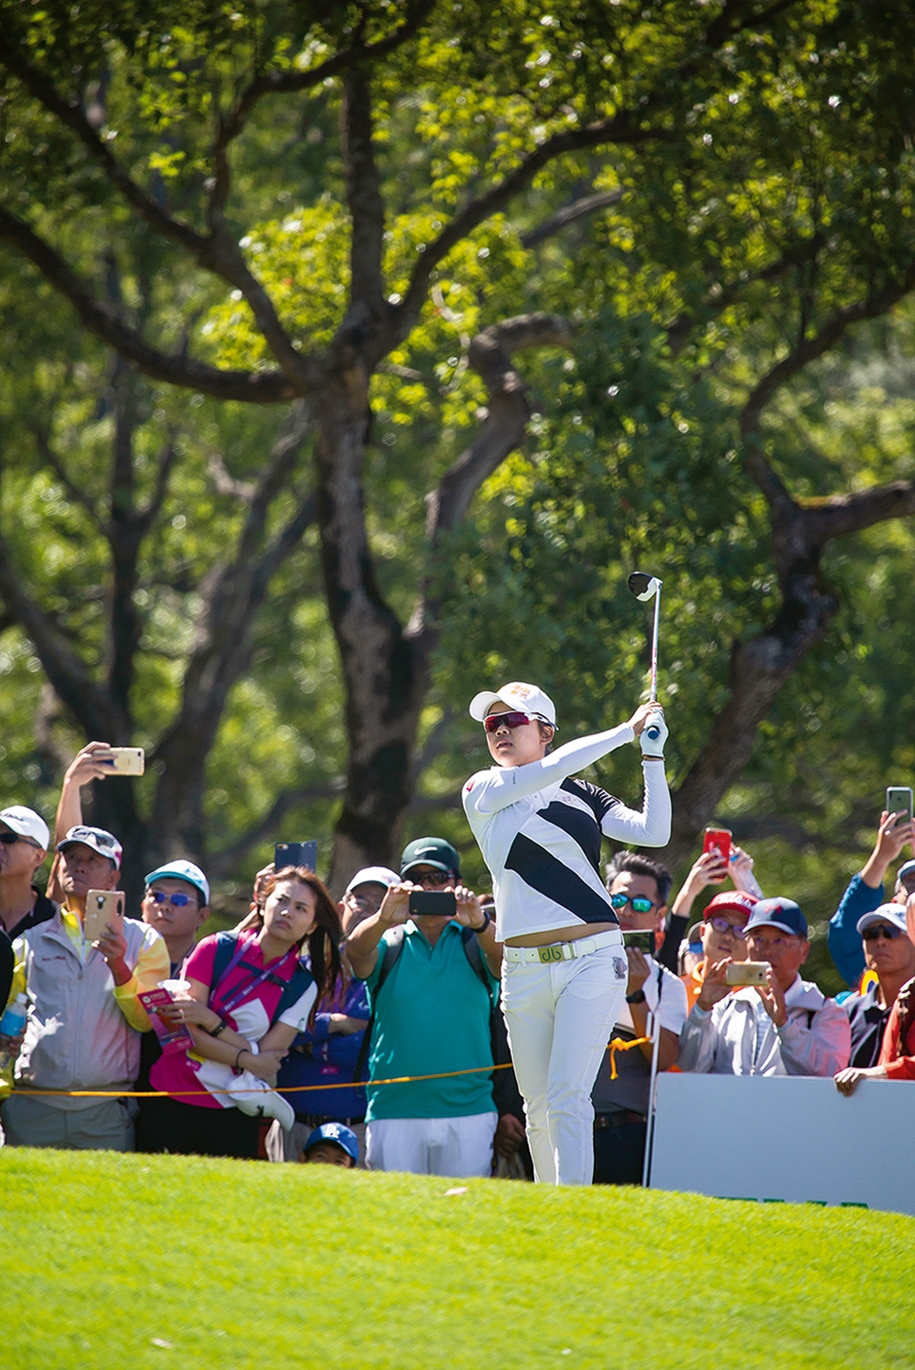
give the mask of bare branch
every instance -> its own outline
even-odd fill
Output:
[[[222,370],[183,355],[162,353],[147,343],[138,332],[124,324],[115,308],[97,299],[84,281],[71,270],[61,257],[26,224],[0,206],[0,237],[19,249],[69,301],[88,330],[136,366],[142,373],[162,381],[218,398],[272,404],[295,398],[297,391],[286,376],[279,370],[258,373]]]
[[[647,141],[671,140],[668,129],[638,126],[631,111],[620,111],[611,118],[590,124],[583,128],[554,134],[522,159],[516,167],[487,191],[465,205],[419,258],[401,304],[393,308],[399,336],[405,336],[413,325],[424,301],[431,273],[458,243],[489,217],[501,210],[531,183],[537,172],[550,162],[565,153],[614,143],[634,146]]]
[[[483,379],[489,393],[489,413],[477,438],[455,461],[442,478],[436,490],[428,494],[426,535],[434,547],[441,533],[454,528],[463,518],[476,491],[522,439],[529,414],[524,383],[512,366],[511,355],[514,351],[533,347],[570,345],[573,327],[560,316],[544,314],[520,315],[488,328],[474,338],[470,346],[469,363]]]
[[[244,481],[233,477],[226,467],[221,454],[213,452],[208,456],[207,467],[218,492],[223,495],[242,500],[251,500],[256,488],[256,483],[252,481]]]
[[[264,96],[283,93],[295,93],[315,88],[326,80],[339,75],[357,62],[369,62],[394,52],[413,36],[434,7],[435,0],[410,0],[403,23],[385,38],[368,45],[357,43],[308,70],[272,70],[263,74],[250,83],[222,123],[217,148],[225,149],[242,131],[255,104]]]
[[[344,129],[344,155],[347,197],[351,218],[350,253],[351,299],[363,306],[371,317],[380,318],[387,316],[383,292],[382,258],[385,211],[380,178],[374,152],[372,129],[371,83],[365,67],[357,66],[348,72],[344,84],[345,95],[343,121]]]
[[[6,539],[0,533],[0,592],[8,612],[32,642],[47,677],[59,697],[80,723],[88,736],[117,740],[123,732],[118,718],[107,695],[92,679],[87,669],[49,618],[27,592]]]
[[[72,501],[83,508],[100,531],[103,525],[95,502],[82,487],[77,485],[71,478],[58,455],[52,447],[48,430],[33,417],[30,427],[39,452],[43,459],[51,468],[66,490]]]
[[[164,445],[159,454],[155,487],[146,506],[137,512],[137,520],[144,531],[148,530],[159,513],[165,498],[171,473],[177,454],[175,438],[172,434],[169,441]]]
[[[898,481],[888,484],[816,500],[806,499],[798,500],[805,537],[811,548],[820,549],[829,541],[861,531],[878,523],[915,514],[915,481]]]
[[[542,241],[557,234],[574,222],[620,202],[624,196],[621,188],[611,190],[591,193],[578,199],[562,208],[542,223],[521,237],[521,243],[526,248],[530,248]]]
[[[337,777],[321,784],[297,787],[280,792],[269,810],[254,824],[228,846],[208,856],[207,867],[210,877],[218,879],[227,876],[248,853],[253,847],[262,842],[273,841],[283,818],[290,809],[321,801],[331,800],[343,793],[345,786],[344,777]]]
[[[800,341],[790,354],[772,368],[757,384],[745,404],[740,415],[740,427],[744,438],[755,432],[762,412],[778,390],[812,361],[820,357],[840,340],[848,329],[855,324],[885,314],[915,288],[915,262],[911,262],[900,280],[888,285],[863,300],[837,310],[815,334]]]

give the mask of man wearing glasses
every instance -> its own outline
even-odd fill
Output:
[[[630,1050],[614,1052],[615,1080],[612,1075],[609,1052],[604,1054],[592,1095],[594,1110],[594,1183],[641,1184],[648,1115],[652,1042],[646,1041]],[[648,1036],[649,1016],[658,1017],[659,1029],[658,1070],[669,1070],[678,1057],[680,1032],[687,1015],[687,995],[683,983],[648,952],[627,945],[628,978],[625,1001],[618,1014],[613,1036],[629,1042]],[[659,862],[635,853],[621,853],[608,868],[608,893],[625,940],[627,932],[646,932],[654,944],[652,952],[660,946],[672,881],[671,873]]]
[[[497,998],[500,949],[494,941],[494,927],[477,897],[460,883],[460,859],[454,847],[442,838],[428,837],[412,841],[403,852],[399,881],[389,889],[378,912],[365,918],[348,937],[347,948],[353,972],[367,983],[371,1005],[367,1126],[367,1165],[372,1169],[461,1177],[490,1175],[497,1118],[490,1075],[476,1068],[493,1064],[490,1019]],[[441,913],[409,913],[412,892],[454,893],[454,902]],[[373,1088],[372,1081],[395,1077],[450,1075]]]
[[[122,1097],[101,1098],[72,1095],[69,1091],[131,1091],[140,1065],[140,1035],[151,1025],[137,994],[169,976],[168,948],[156,931],[135,919],[113,919],[99,938],[91,942],[83,931],[88,890],[111,891],[118,886],[122,849],[114,835],[102,829],[81,825],[71,828],[57,847],[64,902],[52,920],[27,930],[14,944],[16,963],[12,993],[28,993],[29,1013],[22,1050],[16,1065],[16,1084],[30,1091],[48,1091],[46,1096],[14,1092],[2,1105],[7,1144],[74,1149],[133,1150],[135,1102]]]
[[[745,930],[749,961],[769,963],[765,984],[733,990],[725,980],[729,956],[708,966],[701,991],[681,1033],[679,1069],[692,1072],[749,1075],[833,1076],[849,1064],[850,1030],[847,1016],[835,1001],[825,997],[815,984],[801,980],[799,972],[809,953],[808,927],[804,914],[795,902],[782,896],[757,901]]]
[[[884,811],[881,815],[875,846],[860,872],[853,876],[827,929],[829,951],[839,972],[850,986],[856,986],[865,968],[865,960],[858,928],[860,919],[884,903],[884,881],[890,867],[901,855],[906,845],[912,851],[915,840],[915,823],[903,822],[904,814]],[[915,859],[903,863],[897,874],[893,895],[893,901],[905,906],[907,898],[915,891]]]
[[[900,904],[888,903],[863,916],[858,923],[866,966],[876,977],[863,992],[849,996],[842,1004],[851,1024],[851,1069],[866,1069],[876,1065],[879,1059],[887,1022],[900,990],[915,974],[915,947],[907,935],[905,908]]]

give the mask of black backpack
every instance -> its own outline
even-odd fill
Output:
[[[401,952],[405,936],[405,925],[400,925],[391,930],[390,939],[384,943],[384,951],[379,976],[372,995],[372,1013],[366,1028],[353,1076],[353,1083],[363,1083],[363,1075],[369,1054],[371,1035],[375,1020],[379,993]],[[483,959],[475,933],[469,927],[461,927],[462,946],[469,964],[486,989],[490,1000],[490,1037],[493,1060],[496,1061],[497,1041],[494,1017],[500,1012],[498,992],[494,993]]]

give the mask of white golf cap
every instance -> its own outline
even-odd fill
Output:
[[[353,877],[346,888],[345,894],[349,894],[362,885],[370,883],[380,884],[389,889],[400,880],[400,876],[389,868],[378,866],[372,866],[358,871]]]
[[[190,884],[202,894],[204,904],[209,906],[210,894],[210,886],[203,872],[197,865],[184,858],[163,864],[145,876],[145,883],[147,887],[156,879],[167,878],[179,879]]]
[[[49,849],[50,834],[47,824],[36,812],[24,806],[12,806],[0,812],[0,822],[4,823],[12,831],[21,836],[30,838],[38,844],[45,851]]]
[[[876,909],[865,914],[857,921],[856,930],[860,936],[866,929],[877,924],[883,923],[891,925],[904,934],[907,932],[906,917],[906,911],[903,906],[892,903],[886,903],[881,905]]]
[[[556,726],[556,712],[554,703],[545,692],[535,685],[522,682],[512,682],[500,688],[497,692],[485,691],[478,693],[470,703],[469,710],[471,717],[480,723],[484,720],[495,702],[501,702],[508,705],[510,709],[526,713]]]
[[[76,844],[86,845],[96,852],[112,861],[116,869],[120,870],[123,856],[123,848],[119,841],[108,831],[93,827],[80,825],[70,828],[62,841],[57,844],[56,850],[63,853],[70,847]]]

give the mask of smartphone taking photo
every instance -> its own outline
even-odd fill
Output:
[[[454,918],[457,912],[456,903],[456,897],[454,891],[435,891],[413,890],[409,896],[409,910],[410,916],[431,916],[447,918]]]
[[[703,845],[703,854],[713,851],[718,853],[723,864],[729,862],[731,851],[732,833],[728,830],[722,828],[708,827],[705,830]]]
[[[274,856],[274,871],[277,872],[287,867],[303,867],[316,873],[317,859],[317,840],[309,840],[303,842],[279,843],[275,845]]]
[[[83,925],[86,940],[91,942],[99,939],[107,930],[109,923],[121,927],[123,921],[125,896],[123,891],[115,890],[103,891],[89,889],[86,898],[86,907]]]
[[[892,827],[904,826],[912,821],[913,815],[913,791],[911,787],[888,787],[886,791],[886,813],[899,815]]]
[[[655,932],[650,929],[638,929],[634,930],[623,930],[622,934],[624,947],[638,950],[647,956],[652,956],[655,949]]]

